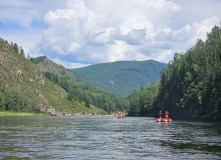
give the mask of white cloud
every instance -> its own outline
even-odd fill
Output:
[[[3,38],[16,42],[23,46],[26,53],[30,51],[30,56],[45,55],[51,59],[55,59],[65,66],[71,66],[72,63],[81,64],[90,64],[123,60],[142,60],[153,59],[163,62],[167,62],[172,59],[174,52],[185,52],[188,48],[192,47],[199,38],[205,40],[207,31],[208,33],[214,25],[219,25],[221,18],[221,1],[213,0],[188,0],[184,1],[176,0],[103,0],[41,0],[37,1],[19,0],[9,0],[7,1],[0,1],[1,10],[0,11],[0,23],[6,26],[4,30],[0,27],[0,33]],[[18,26],[15,30],[14,27],[15,23]]]
[[[133,44],[135,45],[140,44],[145,41],[146,37],[146,30],[144,29],[131,29],[133,30],[129,31],[127,35],[123,36],[122,35],[122,40],[126,41],[127,43],[133,45]]]
[[[213,17],[202,20],[203,21],[193,23],[192,25],[188,24],[183,27],[179,30],[173,32],[173,36],[175,40],[176,37],[176,40],[181,41],[190,41],[192,44],[196,42],[197,39],[200,39],[205,40],[206,38],[207,33],[211,31],[211,28],[215,25],[219,24],[220,19],[214,16]]]
[[[191,47],[194,46],[198,38],[199,39],[206,40],[207,35],[211,30],[214,26],[219,24],[220,20],[218,17],[213,16],[211,17],[192,24],[187,24],[181,28],[177,30],[174,30],[170,29],[161,31],[157,36],[156,35],[155,41],[151,41],[155,44],[153,45],[155,49],[160,48],[157,52],[161,51],[162,54],[167,52],[167,56],[170,52],[172,56],[169,56],[163,60],[163,62],[167,62],[171,59],[167,59],[170,57],[174,57],[172,55],[176,52],[184,52]]]
[[[31,56],[35,57],[43,54],[41,53],[37,53],[37,50],[33,52],[32,53],[34,47],[40,41],[42,37],[41,33],[43,28],[47,27],[43,20],[44,17],[47,12],[51,9],[53,10],[59,6],[59,7],[63,7],[63,2],[58,2],[61,0],[40,0],[36,1],[24,0],[8,0],[6,1],[2,0],[0,3],[0,35],[3,39],[16,43],[23,48],[26,54],[26,56],[29,52]]]
[[[122,60],[130,60],[131,54],[133,53],[134,55],[136,51],[134,47],[127,44],[126,42],[122,41],[115,41],[115,44],[113,45],[108,46],[107,50],[107,54],[106,55],[105,60],[107,60],[111,62]]]
[[[92,3],[88,1],[74,0],[68,0],[66,9],[58,9],[54,11],[49,11],[45,17],[45,22],[51,27],[43,32],[43,43],[40,44],[52,53],[53,53],[54,58],[56,53],[62,55],[68,55],[75,58],[75,61],[80,62],[89,61],[92,63],[108,62],[122,60],[144,60],[154,58],[149,55],[144,54],[141,47],[143,43],[153,43],[155,37],[160,31],[168,29],[168,23],[173,15],[182,8],[171,1],[161,0],[156,1],[154,0],[145,0],[138,2],[134,0],[120,1],[115,0],[102,2],[100,0],[96,0]]]
[[[36,9],[32,8],[30,3],[27,1],[20,1],[10,0],[7,2],[4,1],[0,2],[1,10],[0,19],[5,23],[19,23],[21,26],[26,27],[30,27],[33,19],[37,19],[38,12]]]
[[[76,43],[72,42],[71,44],[70,42],[70,46],[67,51],[71,53],[75,53],[79,48],[80,47],[78,43]]]
[[[194,23],[193,24],[191,28],[191,32],[194,33],[194,36],[190,37],[190,42],[191,40],[194,44],[195,43],[197,39],[207,40],[206,39],[206,37],[207,33],[211,32],[212,27],[214,27],[214,25],[219,25],[220,21],[220,19],[218,17],[214,16],[210,17],[212,18],[208,18],[201,21],[197,23],[198,22]]]

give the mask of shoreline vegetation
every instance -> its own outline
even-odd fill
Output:
[[[0,116],[46,116],[46,114],[42,113],[35,113],[23,112],[19,112],[5,111],[1,111],[0,114]]]
[[[5,111],[0,111],[0,117],[7,116],[47,116],[51,117],[50,116],[44,113],[37,113],[21,112]],[[202,116],[202,117],[184,118],[175,118],[178,120],[182,120],[199,121],[212,121],[214,120],[210,117],[206,116]],[[117,114],[101,115],[87,115],[84,114],[80,115],[71,115],[74,116],[87,116],[104,117],[115,117],[119,115],[121,115],[123,114]],[[127,115],[125,116],[129,117],[135,117],[133,116],[128,116],[128,115],[124,113],[123,115]],[[146,116],[148,117],[157,118],[157,117],[153,115],[154,116]],[[60,115],[58,115],[58,117],[63,117]],[[147,117],[145,116],[138,116],[141,117]]]
[[[43,113],[32,113],[20,112],[16,112],[6,111],[4,112],[0,112],[0,117],[6,117],[15,116],[19,117],[38,116],[43,116],[52,117],[48,115]],[[176,118],[176,120],[193,121],[212,122],[215,121],[209,117],[210,118],[206,117],[196,117],[194,118]],[[90,116],[95,117],[113,117],[117,118],[117,115],[109,114],[111,115],[73,115],[69,117],[81,116],[90,117]],[[154,116],[149,116],[147,117],[156,118],[155,116]],[[127,116],[127,118],[130,117],[135,117],[133,116]],[[58,115],[57,117],[64,117],[59,115]],[[142,116],[140,117],[144,117],[146,116]]]
[[[37,113],[21,112],[5,111],[0,111],[0,116],[49,116],[49,117],[51,116],[44,113]],[[81,115],[70,115],[73,116],[95,116],[100,117],[100,116],[104,117],[103,116],[111,117],[115,117],[119,114],[102,115],[91,115],[83,114]],[[56,115],[59,116],[63,116],[61,115]],[[122,114],[125,115],[127,114]],[[119,115],[121,115],[120,113]]]

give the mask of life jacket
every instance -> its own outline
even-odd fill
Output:
[[[158,115],[162,115],[162,114],[161,110],[159,113],[158,111]]]
[[[165,118],[168,118],[168,112],[165,112]]]

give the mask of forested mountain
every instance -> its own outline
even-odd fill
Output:
[[[111,94],[105,93],[85,84],[80,81],[71,73],[66,70],[63,66],[59,65],[43,56],[35,58],[30,58],[30,60],[36,64],[41,70],[44,74],[44,76],[54,83],[58,85],[64,89],[68,94],[68,100],[73,102],[77,101],[81,102],[85,102],[85,106],[89,108],[90,104],[98,107],[104,110],[109,114],[113,112],[124,111],[128,110],[129,104],[128,98],[116,97]]]
[[[38,66],[24,57],[24,52],[22,52],[21,47],[19,48],[15,42],[10,44],[2,39],[0,39],[0,111],[5,111],[28,112],[40,112],[42,111],[52,115],[67,115],[84,114],[107,114],[104,110],[98,108],[92,105],[86,107],[84,102],[77,101],[73,101],[68,99],[68,93],[63,88],[56,84],[52,81],[45,77],[44,72],[40,70]],[[63,74],[66,73],[64,70]]]
[[[109,63],[105,63],[88,66],[83,68],[72,69],[68,70],[77,75],[79,79],[88,84],[94,86],[98,89],[103,91],[111,93],[117,96],[124,96],[128,95],[134,91],[135,89],[139,89],[141,85],[145,86],[149,86],[151,82],[152,81],[159,82],[160,80],[160,75],[159,71],[163,70],[162,69],[167,67],[167,64],[158,62],[153,60],[150,60],[146,61],[121,61]]]
[[[170,116],[175,117],[192,118],[196,117],[216,119],[221,119],[221,28],[216,26],[212,30],[212,32],[207,34],[207,39],[204,43],[202,40],[198,40],[195,46],[194,46],[185,52],[187,53],[183,54],[175,53],[172,61],[168,65],[168,67],[161,71],[161,80],[157,87],[153,90],[153,88],[146,88],[142,90],[133,93],[132,96],[130,106],[130,114],[132,115],[137,114],[142,115],[148,110],[156,115],[158,110],[160,109],[164,111],[167,110],[170,112]],[[143,99],[148,97],[152,97],[155,99],[147,100]],[[145,109],[144,110],[143,105],[144,104],[150,107]],[[145,96],[144,92],[148,92],[149,90],[148,96]],[[152,108],[149,106],[155,106]],[[158,94],[156,95],[156,91]]]
[[[70,74],[64,67],[53,62],[44,56],[35,58],[30,58],[26,59],[22,48],[13,43],[10,44],[6,41],[0,39],[0,110],[6,110],[32,112],[40,112],[40,110],[47,112],[55,112],[55,114],[96,114],[102,114],[128,110],[129,108],[129,115],[137,116],[156,115],[159,109],[164,111],[168,110],[170,117],[192,118],[197,117],[215,119],[221,120],[221,28],[216,26],[208,33],[206,41],[198,40],[195,46],[192,47],[183,54],[179,53],[175,53],[173,58],[168,65],[154,61],[132,62],[119,62],[94,65],[88,67],[72,70],[70,70],[78,75],[79,79],[74,75]],[[118,96],[130,93],[129,87],[133,87],[133,93],[126,98],[116,97],[111,94],[104,93],[81,82],[79,78],[90,84],[95,84],[97,88],[105,86],[105,90],[112,88],[116,89],[109,92],[121,90],[123,92],[118,92]],[[157,71],[160,71],[160,82],[156,83],[158,81],[157,76]],[[100,86],[96,85],[101,82]]]

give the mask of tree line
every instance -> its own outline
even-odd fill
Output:
[[[44,75],[47,78],[51,81],[63,88],[65,89],[65,90],[68,94],[68,100],[73,102],[73,103],[78,101],[80,102],[84,101],[86,107],[90,107],[90,104],[105,110],[109,114],[113,112],[129,110],[128,109],[129,104],[127,98],[117,97],[116,97],[111,94],[105,93],[91,87],[87,85],[81,85],[77,83],[69,81],[59,76],[49,72],[45,72]]]
[[[34,57],[29,57],[29,60],[34,63],[36,64],[40,62],[44,61],[44,59],[48,58],[45,56],[38,56],[40,57],[32,58]]]
[[[130,109],[128,114],[131,116],[150,116],[154,115],[156,106],[156,99],[159,92],[159,83],[154,83],[156,82],[152,81],[150,86],[147,86],[145,89],[143,85],[141,85],[140,90],[136,91],[135,91],[129,96],[130,102]]]
[[[21,46],[19,47],[17,43],[15,43],[11,42],[10,45],[13,50],[18,53],[19,53],[25,57],[25,53],[22,47]]]
[[[169,61],[168,67],[161,71],[161,80],[154,90],[151,91],[151,88],[147,88],[142,91],[142,89],[132,94],[130,105],[130,114],[141,114],[139,115],[147,114],[145,108],[150,104],[156,109],[150,110],[157,114],[158,109],[165,110],[169,110],[172,116],[177,117],[193,118],[196,117],[216,119],[221,119],[221,27],[215,26],[210,33],[207,34],[207,39],[204,43],[202,40],[198,40],[194,46],[188,50],[183,54],[175,53],[173,59],[170,63]],[[153,96],[154,100],[144,100],[142,99]],[[145,93],[148,89],[149,93]],[[158,92],[157,95],[154,93]]]
[[[13,90],[9,88],[2,87],[0,83],[0,111],[9,111],[22,112],[26,112],[33,113],[31,112],[37,113],[41,113],[40,108],[37,108],[34,103],[27,100],[20,92]]]

